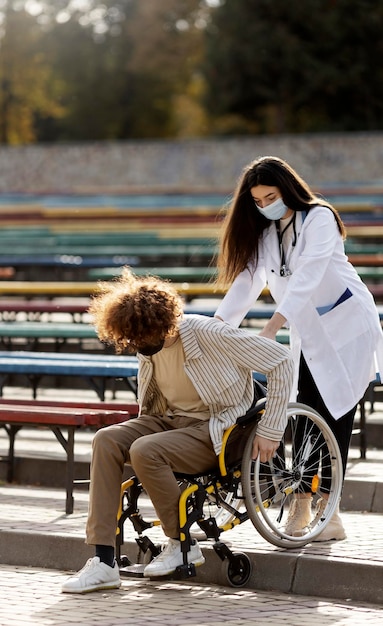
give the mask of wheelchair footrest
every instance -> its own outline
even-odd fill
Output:
[[[119,571],[122,578],[123,577],[130,577],[143,578],[144,576],[144,570],[147,564],[143,564],[139,563],[140,564],[132,564],[125,567],[121,567]]]
[[[196,568],[194,564],[192,563],[188,563],[177,567],[175,571],[175,577],[179,579],[184,579],[196,576]]]

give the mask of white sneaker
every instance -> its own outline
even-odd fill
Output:
[[[99,557],[94,557],[89,559],[81,570],[66,580],[62,586],[62,593],[85,593],[100,590],[119,588],[121,584],[119,573],[119,569],[117,563],[112,567],[100,561]]]
[[[144,574],[145,577],[158,576],[164,576],[173,573],[177,567],[183,565],[183,555],[181,549],[181,542],[170,538],[164,550],[145,567]],[[188,563],[192,563],[196,566],[204,565],[205,559],[196,540],[188,553]]]

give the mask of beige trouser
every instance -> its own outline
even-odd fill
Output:
[[[120,424],[110,426],[98,431],[93,439],[90,486],[89,511],[86,532],[86,542],[91,545],[115,545],[118,507],[120,502],[120,490],[124,468],[124,464],[129,464],[144,486],[160,520],[166,536],[175,538],[179,536],[178,504],[180,493],[180,489],[173,472],[190,473],[206,472],[217,464],[217,459],[210,439],[208,422],[186,417],[161,417],[145,415]]]

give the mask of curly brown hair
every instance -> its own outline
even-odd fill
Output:
[[[136,277],[128,267],[124,267],[121,276],[117,279],[107,282],[98,283],[99,291],[93,298],[88,309],[100,340],[114,346],[118,354],[124,351],[133,352],[139,347],[146,345],[157,345],[167,337],[176,334],[179,322],[183,312],[183,302],[176,290],[171,284],[154,276]]]

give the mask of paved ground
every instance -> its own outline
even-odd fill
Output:
[[[60,593],[60,586],[66,575],[59,571],[33,568],[0,566],[0,584],[2,591],[2,601],[0,607],[0,626],[20,625],[56,626],[62,625],[133,626],[214,626],[231,625],[235,626],[274,625],[298,626],[362,625],[381,626],[383,618],[383,608],[370,604],[331,600],[270,592],[262,592],[246,589],[234,589],[221,586],[173,582],[125,581],[119,590],[75,596]]]
[[[347,541],[312,544],[298,550],[281,550],[262,539],[249,521],[221,536],[236,551],[246,552],[253,564],[253,573],[242,598],[254,598],[257,603],[265,590],[269,603],[271,591],[316,597],[337,598],[342,605],[347,599],[354,603],[365,602],[383,604],[383,552],[382,513],[343,511],[342,516],[348,536]],[[0,486],[0,562],[10,564],[7,570],[12,579],[36,581],[36,594],[46,577],[44,570],[27,570],[25,566],[56,569],[64,576],[80,568],[88,557],[93,555],[93,550],[84,544],[84,533],[87,514],[88,492],[76,490],[74,514],[66,515],[64,511],[64,494],[62,489],[31,487],[4,484]],[[200,585],[227,586],[226,574],[219,559],[208,541],[201,544],[206,558],[206,564],[197,570],[198,574],[191,586],[193,590]],[[362,492],[372,484],[367,479],[373,464],[375,479],[383,478],[383,462],[375,461],[359,462],[355,461],[353,469],[355,478],[357,466],[364,479],[357,482]],[[125,579],[122,593],[130,597],[136,593],[152,594],[154,589],[167,589],[165,582],[158,586]],[[128,525],[124,552],[134,558],[136,551],[133,535]],[[156,544],[165,540],[159,527],[148,532]],[[172,581],[171,589],[179,588],[185,590],[185,584]],[[143,511],[151,512],[150,502],[143,501]],[[62,580],[54,573],[53,578],[59,586]],[[350,617],[346,603],[342,609]],[[67,600],[61,601],[59,606],[71,603]],[[299,620],[287,623],[295,624],[306,623]],[[232,623],[246,624],[252,622],[241,621]],[[135,621],[126,624],[141,623]],[[347,623],[335,621],[331,623]]]
[[[346,510],[342,514],[348,537],[346,541],[311,545],[300,550],[284,551],[270,545],[261,538],[249,522],[221,536],[234,550],[247,552],[253,563],[253,573],[248,587],[241,589],[230,588],[222,571],[221,563],[209,544],[202,545],[207,560],[194,580],[185,582],[166,580],[160,582],[124,579],[121,589],[105,593],[101,592],[79,597],[60,594],[61,584],[71,570],[78,569],[93,552],[84,543],[84,531],[87,513],[88,495],[86,491],[76,490],[74,515],[65,515],[64,489],[0,484],[0,586],[3,592],[0,607],[0,626],[31,624],[47,625],[96,624],[197,626],[268,624],[308,625],[317,624],[383,624],[383,542],[382,525],[383,451],[369,447],[366,461],[360,461],[358,448],[353,448],[350,453],[345,500]],[[32,456],[38,453],[49,458],[60,458],[64,453],[49,432],[32,430],[20,434],[20,449]],[[91,433],[80,433],[75,449],[79,460],[89,460]],[[159,529],[151,530],[154,541],[162,542],[163,536]],[[367,507],[355,510],[354,503],[365,502]],[[0,453],[6,441],[0,430]],[[132,551],[134,543],[128,538],[127,551]]]

